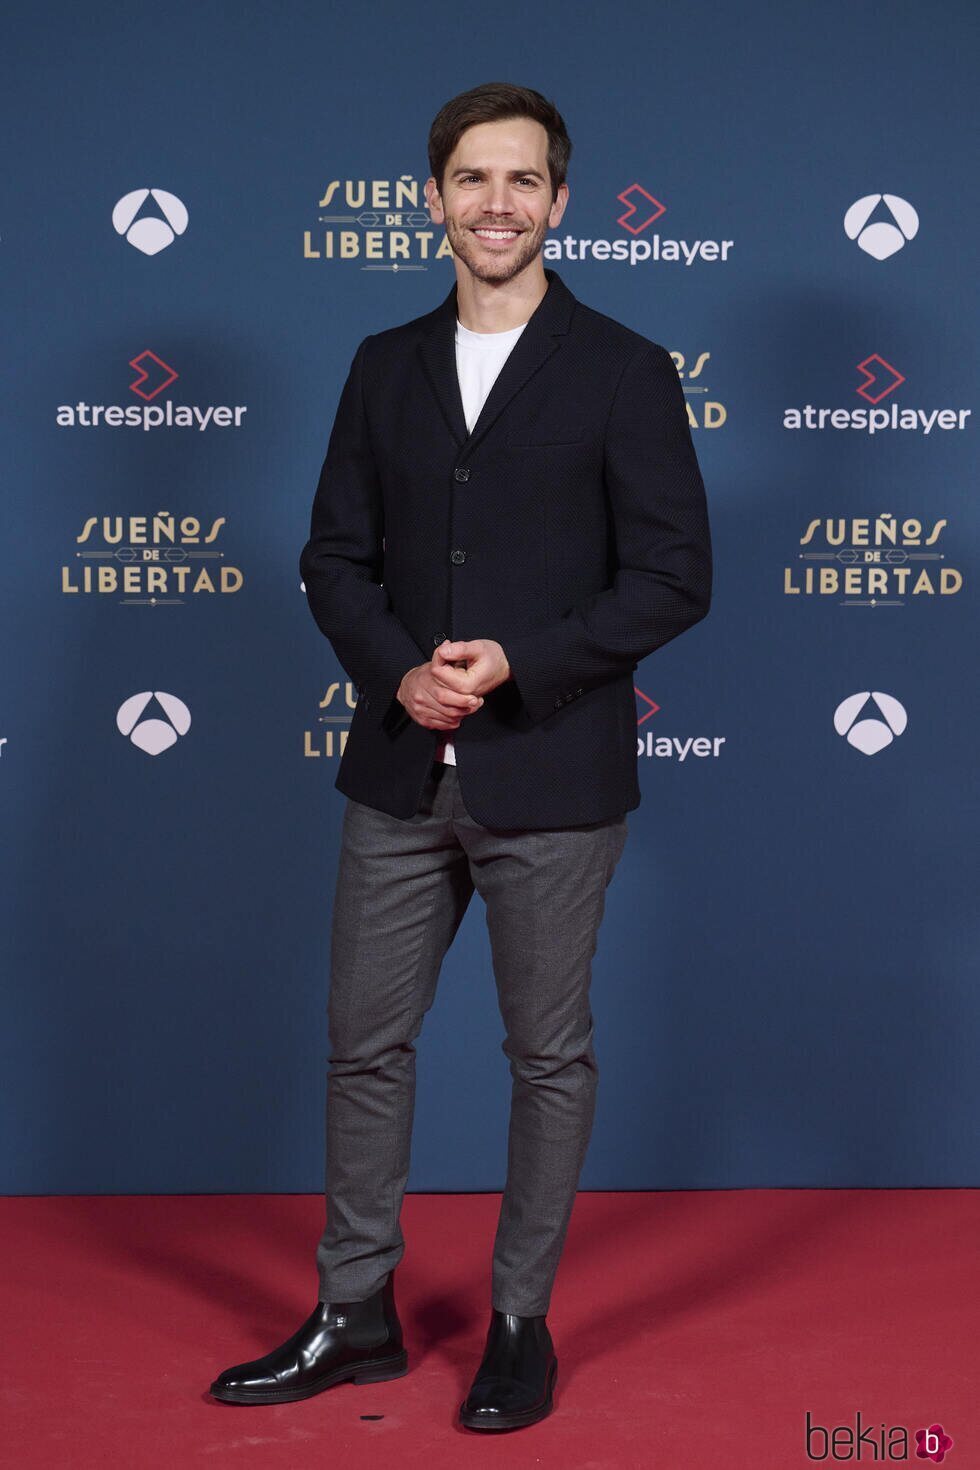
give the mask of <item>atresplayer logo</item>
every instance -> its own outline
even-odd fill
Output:
[[[664,734],[654,735],[652,728],[643,733],[640,728],[653,716],[660,712],[662,707],[634,684],[634,691],[638,705],[637,727],[639,732],[637,738],[637,756],[675,760],[682,764],[691,755],[701,758],[719,759],[721,748],[727,737],[712,736],[684,737]]]
[[[942,432],[965,431],[972,410],[964,408],[926,408],[907,406],[894,401],[885,407],[879,406],[906,382],[906,376],[876,351],[856,364],[856,371],[862,376],[854,385],[855,392],[869,407],[819,407],[807,402],[802,408],[788,407],[783,410],[783,428],[792,431],[856,431],[872,437],[894,432],[922,434],[926,438],[936,429]]]
[[[169,396],[160,403],[153,402],[177,381],[180,375],[177,370],[148,347],[127,362],[136,375],[128,385],[131,392],[141,400],[139,404],[115,404],[93,403],[84,400],[71,404],[59,404],[56,410],[56,424],[63,428],[106,428],[129,427],[149,432],[158,428],[188,428],[203,432],[212,428],[241,428],[248,406],[242,405],[175,403]]]
[[[586,238],[568,233],[545,238],[542,254],[545,261],[579,260],[625,262],[632,267],[648,262],[657,264],[682,262],[687,268],[698,262],[727,262],[734,243],[731,239],[696,239],[691,241],[663,236],[657,231],[651,234],[645,232],[667,212],[667,206],[639,183],[634,182],[614,196],[620,208],[615,216],[615,224],[626,233],[627,238]]]
[[[863,1458],[868,1461],[900,1461],[909,1459],[909,1436],[905,1425],[895,1425],[887,1428],[882,1421],[877,1431],[870,1425],[862,1429],[861,1413],[857,1410],[855,1427],[839,1425],[830,1429],[812,1421],[811,1414],[807,1409],[805,1441],[807,1459],[814,1461],[859,1461]],[[955,1443],[938,1422],[915,1431],[915,1458],[941,1464]]]

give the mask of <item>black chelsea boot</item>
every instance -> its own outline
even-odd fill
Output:
[[[395,1307],[393,1273],[389,1274],[386,1284],[365,1301],[318,1303],[306,1321],[287,1341],[262,1358],[225,1369],[211,1385],[210,1394],[221,1401],[234,1404],[273,1404],[306,1399],[340,1382],[371,1383],[399,1377],[407,1372],[407,1354],[403,1345],[402,1331]]]
[[[483,1358],[468,1395],[460,1407],[459,1420],[467,1428],[479,1430],[505,1430],[529,1426],[551,1413],[558,1364],[545,1316],[523,1316],[502,1313],[493,1308]]]

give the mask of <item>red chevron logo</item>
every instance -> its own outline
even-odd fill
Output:
[[[637,719],[637,726],[641,725],[646,720],[659,711],[661,707],[652,699],[643,692],[639,687],[634,685],[634,691],[641,701],[649,707],[644,714]]]
[[[894,391],[905,381],[905,377],[876,353],[868,357],[856,367],[865,374],[864,382],[856,388],[856,392],[872,404],[877,404]],[[880,385],[879,375],[868,365],[876,364],[890,375],[890,378],[876,395],[868,391],[874,384]]]
[[[666,206],[659,201],[637,183],[633,183],[625,190],[615,197],[627,207],[626,212],[616,220],[619,225],[637,236],[665,212]],[[641,211],[645,206],[634,203],[630,196],[639,196],[653,206],[652,211],[646,213],[645,217],[641,218]],[[634,216],[638,218],[632,222]]]
[[[129,385],[131,389],[146,401],[152,400],[172,384],[179,377],[178,373],[150,350],[145,350],[129,362],[130,366],[138,371],[139,376]],[[160,379],[149,391],[142,386],[151,382],[151,373],[153,379]],[[142,365],[148,361],[155,365],[158,371],[148,370]]]

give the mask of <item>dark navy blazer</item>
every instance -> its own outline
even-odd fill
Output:
[[[540,830],[619,818],[640,803],[633,672],[638,661],[707,615],[713,568],[706,501],[677,370],[667,350],[577,300],[555,271],[546,268],[548,288],[507,358],[471,433],[467,433],[455,362],[456,285],[435,311],[361,341],[343,389],[313,504],[310,536],[299,563],[312,613],[359,693],[335,786],[356,801],[406,820],[416,813],[439,740],[453,740],[461,792],[469,815],[484,826]],[[453,731],[435,731],[414,722],[394,695],[406,670],[427,661],[442,639],[495,638],[506,652],[512,675]]]

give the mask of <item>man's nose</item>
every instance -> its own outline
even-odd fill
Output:
[[[491,188],[484,202],[484,209],[487,214],[499,215],[510,217],[514,212],[513,203],[509,189],[506,185],[499,185]]]

